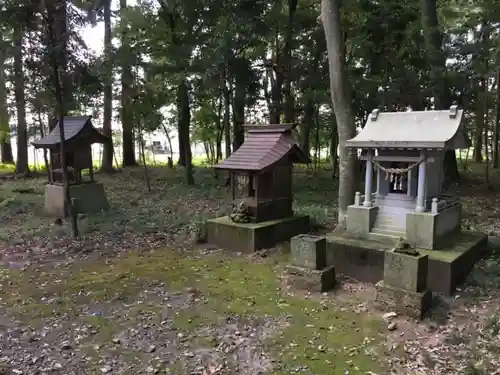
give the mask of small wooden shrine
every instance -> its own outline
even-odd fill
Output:
[[[230,248],[238,248],[245,247],[251,251],[268,246],[272,246],[278,242],[289,239],[297,234],[308,232],[308,218],[294,216],[292,208],[293,199],[292,186],[293,163],[308,163],[308,158],[299,147],[292,134],[295,124],[282,124],[280,125],[245,125],[247,136],[242,146],[223,162],[214,167],[218,169],[230,171],[231,177],[231,184],[234,201],[236,184],[244,185],[245,197],[238,203],[236,212],[228,216],[212,220],[209,224],[209,242]],[[267,228],[267,238],[258,235],[252,238],[250,243],[244,244],[230,233],[235,231],[236,225],[241,225],[239,231],[244,231],[252,228]],[[224,234],[220,231],[221,227],[226,227]]]
[[[77,213],[89,213],[108,208],[108,204],[102,184],[96,182],[94,177],[91,146],[95,143],[107,143],[112,141],[94,128],[91,121],[92,116],[77,116],[73,117],[67,116],[64,120],[64,128],[65,142],[64,147],[70,187],[70,193],[75,202]],[[33,147],[47,149],[50,154],[50,162],[48,174],[49,182],[46,187],[45,196],[45,207],[48,214],[64,218],[67,214],[67,210],[64,204],[63,173],[61,165],[59,124],[57,124],[50,133],[40,140],[33,142]],[[88,170],[88,178],[81,172]]]

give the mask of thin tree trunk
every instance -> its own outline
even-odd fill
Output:
[[[292,79],[291,73],[292,69],[292,50],[294,31],[294,22],[297,5],[297,0],[288,0],[288,20],[284,50],[284,62],[283,66],[284,70],[284,117],[285,123],[295,123],[295,102],[291,87]]]
[[[312,98],[308,98],[308,99],[305,105],[304,110],[303,120],[301,124],[301,148],[304,153],[309,156],[310,154],[310,133],[314,120],[314,115],[315,111],[314,106],[314,102]]]
[[[122,161],[123,167],[132,166],[136,166],[137,164],[135,152],[133,113],[131,113],[133,76],[131,69],[131,56],[132,54],[130,50],[127,29],[126,25],[122,25],[122,36],[121,36],[123,56],[122,69],[122,91],[121,95],[122,117],[122,148],[123,146]],[[125,14],[127,7],[127,0],[120,0],[120,10],[122,22],[125,20]]]
[[[216,150],[216,156],[215,163],[219,162],[223,158],[222,153],[222,140],[224,132],[223,126],[223,122],[222,121],[221,122],[223,106],[222,91],[221,89],[221,94],[219,97],[219,102],[217,111],[217,129]],[[214,170],[217,175],[217,171],[215,168]]]
[[[320,161],[320,141],[319,122],[317,116],[313,116],[315,119],[315,162],[314,170],[316,173],[318,169],[318,165]],[[313,106],[313,111],[316,112],[316,111]]]
[[[498,70],[496,80],[496,86],[495,109],[495,115],[493,133],[493,167],[498,169],[499,163],[499,154],[498,156],[499,148],[499,136],[500,128],[499,130],[500,120],[500,70]]]
[[[337,126],[339,138],[339,186],[338,209],[338,225],[345,228],[347,216],[347,207],[353,203],[356,187],[358,175],[356,168],[357,164],[356,154],[349,151],[345,144],[346,141],[352,138],[356,135],[356,128],[353,113],[351,107],[351,102],[344,56],[344,41],[341,29],[340,16],[340,0],[321,0],[321,14],[320,18],[323,25],[326,40],[329,63],[330,85],[332,102],[337,122]]]
[[[8,111],[7,95],[5,71],[5,67],[6,53],[4,49],[0,49],[0,151],[1,149],[0,158],[0,162],[6,164],[14,164],[14,161],[10,136],[10,126],[9,122],[10,118]]]
[[[37,113],[39,126],[40,138],[44,138],[45,134],[41,113],[41,112],[40,108],[37,108]],[[50,176],[49,166],[49,162],[47,153],[47,149],[43,148],[43,155],[44,163],[46,171],[49,175]]]
[[[149,173],[146,159],[145,152],[143,133],[142,127],[140,121],[139,123],[139,130],[138,128],[139,133],[140,151],[143,164],[144,172],[145,179],[148,191],[149,192],[151,192],[151,186]]]
[[[224,113],[223,122],[224,128],[225,150],[225,158],[228,158],[231,154],[231,143],[230,120],[230,94],[228,86],[227,88],[227,83],[225,79],[223,81],[223,86],[224,108]]]
[[[17,150],[16,173],[25,173],[29,172],[28,157],[28,142],[25,100],[25,85],[23,67],[23,29],[19,24],[14,30],[14,86],[17,117]]]
[[[333,120],[331,124],[330,150],[330,161],[332,169],[332,178],[335,179],[337,171],[338,161],[337,153],[338,149],[338,133],[337,129],[336,118],[334,114],[333,116]]]
[[[182,136],[182,149],[184,150],[185,160],[185,170],[186,182],[189,186],[194,184],[194,180],[192,168],[192,158],[190,142],[190,123],[191,119],[188,88],[186,81],[182,80],[178,87],[178,120],[180,132],[179,137],[180,139]]]
[[[172,141],[169,133],[167,128],[163,123],[162,125],[163,129],[167,139],[167,141],[169,145],[170,160],[173,160],[173,156]],[[173,166],[171,162],[169,162],[168,165],[169,168],[173,168]]]
[[[233,133],[233,152],[237,150],[244,142],[244,128],[243,126],[245,122],[245,83],[237,74],[235,82],[235,92],[233,100],[233,116],[234,120]]]
[[[112,83],[113,79],[112,70],[112,44],[111,15],[111,0],[104,0],[103,6],[104,16],[104,45],[105,63],[104,86],[104,104],[103,127],[103,134],[112,140],[112,131],[111,127],[112,117]],[[113,143],[112,141],[103,145],[103,154],[101,167],[104,172],[109,173],[113,171]]]
[[[474,157],[475,162],[479,163],[483,161],[483,149],[484,115],[484,106],[483,101],[484,91],[482,87],[482,81],[477,86],[477,95],[476,118],[476,124],[474,140],[473,159]]]
[[[53,75],[53,80],[58,111],[60,139],[59,151],[61,160],[60,161],[63,174],[65,208],[72,221],[72,229],[73,237],[77,238],[79,234],[77,219],[77,213],[74,209],[71,197],[68,176],[68,171],[66,159],[64,123],[65,107],[63,92],[65,91],[62,85],[66,80],[60,77],[60,73],[65,74],[67,55],[66,45],[64,35],[61,34],[62,26],[61,17],[66,15],[65,0],[58,0],[54,3],[46,2],[47,16],[47,24],[49,37],[50,53],[50,57]]]

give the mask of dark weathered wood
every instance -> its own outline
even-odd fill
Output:
[[[238,211],[231,216],[233,221],[242,220],[239,222],[259,222],[289,217],[293,215],[292,208],[293,199],[292,190],[292,173],[293,163],[306,163],[310,160],[301,150],[297,144],[291,132],[296,124],[283,124],[279,125],[247,125],[248,135],[241,147],[222,163],[215,166],[215,168],[230,171],[233,200],[234,200],[235,174],[248,176],[248,184],[244,190],[246,197],[238,205]]]
[[[81,177],[83,169],[89,169],[89,175],[90,181],[94,181],[91,147],[92,143],[111,143],[111,139],[103,135],[92,125],[91,120],[92,116],[81,116],[73,117],[65,116],[62,121],[64,138],[63,144],[61,145],[60,126],[55,126],[50,133],[41,139],[32,143],[35,148],[50,149],[50,164],[49,183],[61,182],[63,178],[63,174],[58,172],[63,168],[61,161],[61,152],[63,149],[67,167],[75,172],[69,174],[69,183],[74,184],[78,184],[83,182]]]
[[[247,171],[262,172],[280,162],[284,159],[289,159],[289,163],[307,163],[309,160],[308,155],[304,154],[295,140],[291,132],[296,124],[282,124],[280,125],[244,125],[248,131],[248,135],[242,146],[228,158],[223,162],[215,166],[215,168],[224,170]]]

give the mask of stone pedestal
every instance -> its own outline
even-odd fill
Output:
[[[432,293],[427,290],[428,256],[424,254],[412,255],[392,250],[386,253],[384,263],[384,280],[376,284],[376,306],[384,310],[395,311],[402,315],[418,319],[422,318],[426,311],[432,307]]]
[[[424,314],[432,308],[432,293],[428,290],[421,292],[413,292],[388,285],[386,285],[382,280],[375,285],[376,291],[376,295],[375,306],[381,310],[394,311],[401,315],[419,320],[423,318]]]
[[[384,284],[414,292],[422,292],[426,287],[426,282],[428,267],[428,255],[423,254],[415,255],[411,255],[400,252],[393,251],[389,251],[385,253],[384,266]]]
[[[291,254],[293,265],[311,269],[320,270],[326,267],[326,238],[307,234],[301,234],[291,239]]]
[[[326,257],[326,238],[324,237],[303,234],[291,238],[291,250],[292,264],[286,267],[285,270],[289,277],[290,284],[295,288],[308,290],[314,292],[325,292],[333,289],[335,282],[335,271],[334,266],[327,266]]]
[[[207,242],[230,251],[241,252],[253,252],[262,249],[271,248],[280,243],[285,241],[289,241],[292,237],[309,231],[309,216],[296,216],[256,223],[235,223],[227,216],[207,220]]]
[[[284,269],[289,277],[290,285],[295,288],[306,290],[313,292],[326,292],[333,289],[335,285],[335,270],[333,266],[330,266],[320,270],[311,269],[292,265],[289,265]]]
[[[109,208],[109,206],[102,183],[92,182],[75,185],[70,185],[70,194],[71,198],[74,203],[74,207],[77,213],[91,214],[100,212]],[[45,188],[45,210],[48,215],[62,218],[67,216],[67,208],[65,207],[64,186],[57,184],[47,184]]]

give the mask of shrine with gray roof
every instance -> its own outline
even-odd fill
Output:
[[[354,205],[348,207],[347,231],[349,235],[371,239],[379,239],[379,237],[404,238],[413,246],[425,249],[435,249],[446,236],[460,228],[461,222],[461,205],[458,198],[443,192],[444,156],[446,150],[462,149],[468,147],[468,141],[462,127],[463,111],[453,106],[448,110],[440,111],[398,112],[380,113],[377,109],[371,113],[363,130],[354,138],[347,142],[347,147],[357,150],[364,149],[367,153],[361,157],[366,166],[365,191],[356,193]],[[376,184],[372,184],[374,172]]]

